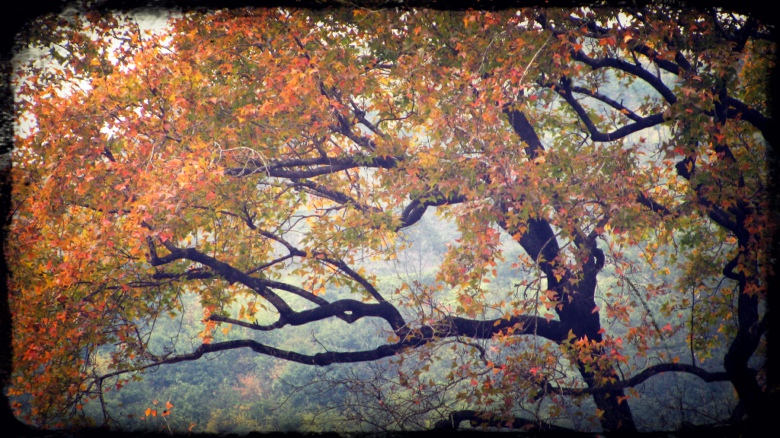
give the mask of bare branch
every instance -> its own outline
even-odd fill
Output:
[[[196,262],[208,267],[214,272],[230,283],[238,282],[248,287],[264,298],[270,303],[283,315],[291,313],[292,310],[287,303],[276,294],[268,289],[261,278],[250,276],[228,264],[206,255],[202,253],[194,248],[188,248],[182,249],[174,247],[169,241],[162,244],[171,252],[167,255],[162,257],[158,256],[152,239],[148,237],[147,242],[150,252],[150,264],[153,266],[161,266],[177,260],[188,260]]]
[[[709,383],[719,381],[728,381],[729,378],[726,372],[710,372],[702,368],[687,364],[677,363],[665,363],[655,365],[648,368],[631,378],[608,385],[586,388],[556,388],[550,385],[548,387],[549,393],[556,393],[566,395],[576,395],[604,393],[636,386],[656,375],[668,372],[681,372],[694,375]]]
[[[657,114],[638,119],[636,122],[624,126],[612,132],[606,134],[599,131],[591,119],[587,112],[573,96],[572,89],[570,81],[563,79],[559,87],[554,87],[554,90],[568,103],[585,125],[590,134],[593,141],[606,142],[613,141],[627,136],[637,131],[661,124],[665,120],[663,114]]]
[[[381,168],[390,169],[395,167],[402,158],[398,157],[375,157],[359,154],[347,157],[324,157],[320,156],[311,158],[292,159],[266,163],[254,159],[247,161],[244,166],[240,167],[227,168],[224,173],[231,176],[241,177],[256,174],[265,174],[270,177],[297,179],[304,179],[339,172],[348,169],[363,167],[368,168]]]
[[[597,59],[589,57],[582,49],[575,51],[570,51],[573,58],[588,65],[593,69],[597,69],[607,67],[618,69],[642,79],[650,85],[670,104],[674,104],[678,99],[675,95],[659,78],[643,68],[619,59],[609,57],[605,58]]]

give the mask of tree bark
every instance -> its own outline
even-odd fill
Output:
[[[582,275],[576,284],[569,281],[577,275],[558,265],[557,272],[565,272],[560,278],[556,277],[556,259],[559,251],[559,246],[551,226],[545,219],[529,219],[526,224],[526,231],[521,234],[518,242],[530,257],[535,261],[547,278],[548,289],[556,292],[560,298],[561,308],[556,308],[563,332],[568,333],[570,329],[578,340],[586,338],[592,341],[598,342],[602,341],[600,319],[594,297],[597,281],[597,276],[603,264],[603,255],[595,245],[591,245],[591,258],[584,264]],[[594,394],[594,401],[598,409],[603,411],[600,421],[604,431],[636,431],[636,426],[628,402],[618,402],[618,397],[624,397],[623,388]],[[533,127],[522,112],[508,108],[504,109],[515,132],[526,145],[525,150],[531,160],[545,149]],[[582,377],[590,389],[598,386],[597,376],[594,372],[586,370],[584,363],[580,362],[578,368]],[[511,221],[506,220],[511,213],[502,203],[500,207],[504,219],[498,224],[512,235],[516,235],[520,230],[508,225]],[[603,375],[616,375],[614,369],[610,366],[597,371]]]

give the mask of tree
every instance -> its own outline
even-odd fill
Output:
[[[682,11],[658,4],[620,9],[530,9],[494,12],[251,9],[181,13],[165,29],[147,33],[128,15],[91,12],[41,18],[28,34],[29,48],[41,53],[17,64],[17,147],[13,155],[13,222],[9,241],[16,377],[9,391],[29,420],[49,427],[77,417],[84,404],[149,368],[196,360],[216,352],[240,349],[312,366],[415,360],[415,372],[398,372],[398,385],[444,401],[426,411],[428,426],[458,427],[461,421],[497,427],[554,429],[573,426],[564,419],[573,402],[585,406],[603,431],[637,429],[632,404],[643,397],[642,385],[668,372],[690,374],[698,385],[730,381],[738,400],[729,421],[758,418],[767,393],[764,354],[769,243],[773,232],[766,164],[770,122],[767,105],[767,73],[774,64],[773,30],[758,17],[714,8]],[[450,243],[433,282],[392,284],[369,271],[375,260],[393,260],[402,232],[433,214],[457,226],[458,240]],[[333,319],[352,324],[368,319],[382,322],[382,330],[362,333],[375,347],[308,353],[264,343],[264,334]],[[157,318],[178,315],[182,294],[197,294],[205,313],[198,343],[151,344]],[[513,287],[492,288],[501,271],[518,279]],[[523,254],[509,261],[503,256],[519,245]],[[378,406],[389,406],[378,387]],[[414,397],[392,403],[420,404]],[[228,340],[219,329],[234,327]]]

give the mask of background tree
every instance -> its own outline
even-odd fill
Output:
[[[717,9],[688,11],[650,5],[623,9],[531,9],[496,12],[248,9],[180,14],[162,32],[146,32],[128,15],[85,13],[42,18],[29,35],[29,48],[44,52],[17,64],[17,129],[10,253],[16,377],[8,391],[28,420],[47,426],[78,418],[87,401],[97,399],[106,422],[111,418],[103,396],[149,368],[195,360],[214,353],[243,349],[282,360],[318,366],[375,362],[393,375],[374,387],[356,386],[362,377],[342,378],[352,396],[369,395],[377,411],[354,412],[353,421],[378,427],[458,427],[462,420],[495,427],[636,430],[634,404],[647,394],[644,384],[663,372],[689,373],[698,385],[728,381],[737,394],[730,421],[757,417],[764,399],[767,253],[773,224],[767,193],[767,74],[775,61],[771,30],[757,17]],[[389,281],[378,266],[395,258],[405,232],[432,214],[458,231],[428,281]],[[305,326],[313,342],[281,345],[272,334]],[[358,347],[339,342],[338,330],[321,331],[331,319],[362,338]],[[204,321],[184,317],[184,300],[193,294],[201,300]],[[160,320],[170,317],[182,320],[175,333]],[[593,424],[574,422],[586,412]]]

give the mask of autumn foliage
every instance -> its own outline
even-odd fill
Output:
[[[421,366],[416,373],[398,376],[399,386],[449,394],[448,411],[431,411],[430,427],[458,427],[461,421],[497,427],[567,429],[566,405],[585,402],[596,429],[635,430],[632,403],[644,396],[641,385],[665,372],[688,373],[701,385],[729,381],[736,395],[734,421],[754,415],[765,397],[763,351],[768,246],[772,221],[768,204],[766,159],[769,119],[766,82],[776,49],[760,18],[714,10],[686,11],[649,6],[635,9],[533,9],[493,12],[247,9],[174,15],[166,28],[145,32],[129,15],[90,13],[45,17],[27,35],[34,54],[16,64],[17,120],[10,254],[15,374],[8,391],[27,420],[45,426],[68,425],[81,409],[150,367],[198,359],[214,352],[239,349],[315,366],[415,358]],[[433,215],[458,229],[431,283],[390,284],[370,269],[381,260],[393,260],[406,230]],[[333,318],[353,323],[364,318],[382,321],[376,348],[308,354],[263,343],[263,333]],[[164,350],[148,348],[156,320],[180,313],[182,294],[198,294],[204,310],[199,340]],[[423,376],[445,347],[460,357],[438,381]],[[672,339],[683,339],[683,354],[661,349]],[[500,287],[502,266],[509,266],[514,284]],[[234,338],[214,336],[230,324]],[[504,256],[519,245],[521,256]]]

